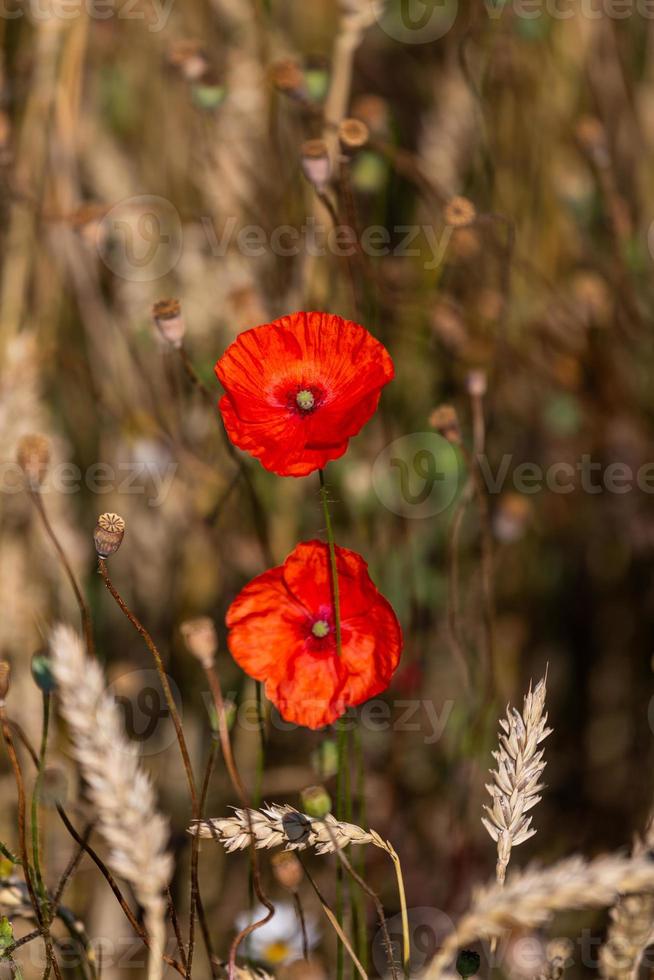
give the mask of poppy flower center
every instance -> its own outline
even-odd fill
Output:
[[[307,389],[301,389],[296,396],[296,402],[299,408],[303,411],[309,411],[315,407],[315,398],[313,393]]]
[[[322,619],[315,622],[312,627],[312,633],[316,638],[321,639],[325,637],[329,634],[330,630],[329,623],[325,620]]]

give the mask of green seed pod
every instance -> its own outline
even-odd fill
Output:
[[[302,807],[305,813],[310,816],[319,819],[323,818],[331,811],[332,801],[326,789],[322,786],[312,786],[302,791],[301,795]]]

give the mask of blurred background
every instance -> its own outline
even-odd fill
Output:
[[[179,872],[173,889],[183,911],[187,898],[189,806],[170,720],[142,691],[158,688],[149,654],[96,575],[92,533],[98,513],[114,510],[126,520],[126,539],[110,565],[114,583],[157,640],[175,683],[197,772],[206,764],[212,738],[201,672],[182,644],[178,626],[191,616],[211,616],[220,630],[220,677],[239,714],[232,733],[245,780],[254,787],[260,741],[249,713],[256,692],[225,651],[224,612],[243,585],[304,540],[324,534],[317,479],[280,479],[243,457],[259,510],[222,435],[213,364],[240,331],[298,309],[326,310],[361,322],[389,348],[397,369],[376,415],[327,473],[338,543],[362,553],[405,629],[405,654],[378,718],[359,716],[365,760],[365,819],[399,850],[425,956],[435,942],[430,909],[453,919],[466,907],[472,885],[494,874],[495,851],[479,820],[500,715],[548,670],[547,788],[533,816],[539,834],[512,854],[512,865],[628,846],[650,811],[652,747],[651,661],[654,620],[654,335],[651,328],[654,197],[654,14],[643,4],[489,1],[484,4],[312,0],[124,0],[23,0],[2,8],[0,123],[0,378],[2,653],[14,666],[8,709],[35,742],[40,736],[40,695],[30,676],[30,660],[57,619],[78,623],[73,594],[14,463],[19,437],[36,431],[50,439],[52,462],[42,490],[45,509],[91,604],[98,652],[171,819]],[[299,791],[322,780],[333,793],[329,732],[289,731],[270,717],[260,798],[297,805]],[[226,956],[235,916],[248,907],[247,858],[204,844],[200,877],[216,949]],[[130,937],[121,912],[95,868],[86,860],[65,894],[92,936]],[[181,302],[185,352],[212,398],[191,384],[180,355],[152,321],[152,304],[173,297]],[[61,727],[51,739],[49,764],[66,778],[70,812],[83,822],[84,804]],[[72,845],[55,812],[44,810],[46,867],[54,887]],[[4,755],[0,762],[0,840],[15,843],[14,779]],[[399,910],[389,862],[369,852],[368,877],[392,918]],[[224,817],[235,800],[220,759],[210,785],[207,814]],[[339,145],[337,125],[347,115],[367,124],[364,146]],[[457,410],[463,449],[437,434],[443,402]],[[331,159],[330,180],[316,185],[316,147],[304,143],[324,136]],[[333,976],[333,942],[330,935],[317,949],[316,976]],[[483,449],[482,494],[467,481],[472,450]],[[332,859],[312,858],[311,869],[332,895]],[[264,855],[262,872],[271,896],[285,900]],[[453,624],[471,676],[466,687],[453,641]],[[358,246],[334,234],[333,220],[355,229]],[[108,953],[103,974],[110,979],[128,968]],[[600,935],[606,918],[586,915],[582,921]],[[579,916],[558,931],[579,932]]]

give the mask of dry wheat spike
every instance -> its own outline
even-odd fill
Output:
[[[375,832],[368,832],[355,825],[339,821],[331,814],[319,820],[302,813],[291,806],[274,804],[257,810],[235,809],[233,816],[194,821],[188,829],[189,833],[205,838],[210,838],[223,844],[227,852],[245,849],[250,845],[250,826],[257,849],[284,846],[286,850],[301,850],[313,847],[318,854],[326,854],[353,844],[364,844],[371,843],[387,849]]]
[[[447,939],[427,970],[424,980],[438,980],[460,947],[470,944],[479,937],[491,939],[500,937],[506,929],[515,928],[533,929],[545,925],[555,911],[576,908],[610,906],[620,894],[634,894],[654,888],[654,863],[645,857],[625,858],[608,854],[589,862],[580,857],[568,858],[546,869],[532,867],[512,875],[503,883],[495,881],[475,893],[470,908]]]
[[[496,842],[498,855],[496,873],[499,883],[504,880],[512,849],[537,833],[531,826],[531,815],[527,814],[541,799],[540,793],[544,786],[540,781],[545,765],[543,749],[538,747],[553,730],[547,727],[547,716],[544,712],[546,693],[546,676],[532,690],[531,684],[524,701],[522,715],[515,707],[507,706],[506,718],[500,720],[501,730],[498,734],[499,749],[492,753],[498,767],[490,772],[494,781],[486,786],[492,800],[491,806],[484,806],[487,815],[482,821],[492,839]]]
[[[60,624],[52,631],[51,642],[54,674],[57,682],[61,711],[69,727],[74,754],[89,788],[89,794],[97,812],[99,828],[109,847],[108,863],[114,872],[128,882],[144,911],[146,927],[150,938],[148,980],[160,980],[162,973],[162,956],[165,944],[165,905],[163,894],[172,874],[172,860],[167,851],[169,834],[167,822],[157,811],[154,792],[150,779],[140,767],[136,745],[127,739],[116,702],[107,692],[104,675],[98,663],[86,656],[80,637],[73,629]]]

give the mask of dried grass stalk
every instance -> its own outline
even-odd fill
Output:
[[[221,842],[229,853],[247,848],[250,844],[250,826],[256,849],[283,847],[287,850],[302,850],[313,847],[318,854],[328,854],[352,844],[373,844],[384,846],[374,832],[368,832],[355,825],[339,821],[331,814],[320,820],[311,817],[298,811],[291,806],[275,804],[256,810],[247,811],[243,809],[235,809],[234,816],[194,821],[189,828],[189,833]]]
[[[547,869],[533,867],[510,876],[506,883],[495,882],[475,892],[470,909],[444,943],[439,953],[431,964],[423,980],[437,980],[460,948],[481,937],[490,939],[497,938],[507,929],[516,928],[533,929],[545,925],[554,912],[567,909],[610,906],[618,896],[642,892],[654,888],[654,863],[644,856],[629,858],[607,855],[588,862],[580,857],[573,857],[562,861]]]
[[[69,725],[74,754],[89,788],[89,793],[97,813],[98,826],[110,849],[108,863],[114,872],[130,884],[144,912],[147,931],[150,939],[148,980],[160,980],[165,942],[165,902],[163,894],[172,874],[172,859],[166,850],[169,833],[167,823],[157,810],[154,792],[149,778],[139,765],[137,746],[126,738],[120,714],[115,702],[106,692],[105,678],[97,662],[86,658],[80,636],[69,627],[58,625],[52,633],[51,644],[54,673],[57,681],[62,714]]]
[[[498,882],[504,882],[512,848],[531,838],[537,832],[531,825],[531,815],[527,814],[541,799],[540,793],[544,786],[540,781],[546,764],[543,758],[544,750],[538,747],[553,730],[547,727],[547,716],[544,712],[546,693],[546,678],[543,677],[532,692],[531,684],[524,701],[522,714],[515,708],[507,706],[506,718],[500,720],[499,749],[492,754],[498,766],[491,774],[494,781],[486,787],[492,799],[492,806],[484,806],[487,815],[482,821],[492,839],[497,843],[498,856],[496,874]]]

